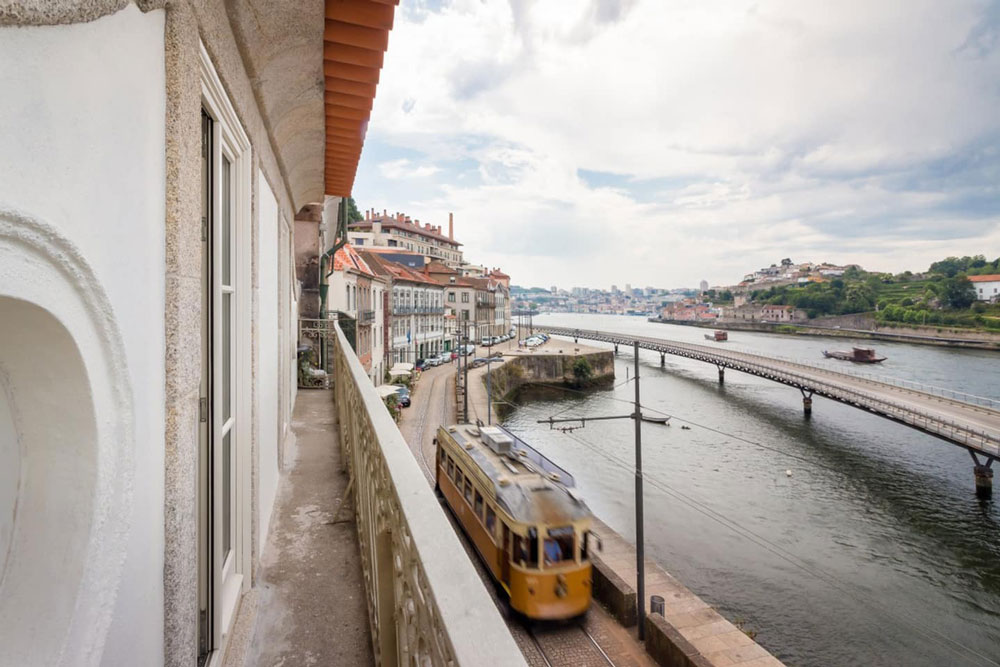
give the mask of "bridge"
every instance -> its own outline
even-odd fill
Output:
[[[988,497],[992,493],[993,461],[1000,457],[1000,401],[968,394],[885,378],[879,378],[835,371],[794,361],[734,350],[721,350],[714,347],[622,333],[559,327],[535,326],[534,330],[550,334],[614,344],[616,353],[620,344],[660,352],[662,365],[667,354],[710,363],[718,367],[719,383],[724,382],[725,369],[733,369],[800,389],[805,415],[811,415],[813,395],[823,396],[908,426],[966,449],[973,459],[977,494]]]

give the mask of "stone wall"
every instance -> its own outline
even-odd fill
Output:
[[[588,352],[580,354],[539,354],[514,356],[501,366],[492,371],[491,381],[495,392],[504,402],[513,399],[522,388],[530,386],[540,387],[551,386],[581,388],[601,386],[613,381],[615,376],[613,353],[609,350]],[[586,359],[592,370],[591,376],[582,382],[574,373],[574,364],[580,359]]]

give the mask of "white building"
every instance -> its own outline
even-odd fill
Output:
[[[369,209],[365,214],[365,220],[350,224],[348,240],[359,248],[376,247],[395,248],[417,253],[423,256],[426,262],[439,261],[455,268],[463,263],[461,245],[454,238],[454,222],[453,215],[449,213],[449,226],[447,237],[441,227],[425,223],[398,212],[390,216],[386,210],[381,215]]]
[[[0,663],[7,665],[219,665],[241,635],[233,630],[255,608],[261,550],[266,541],[296,393],[297,284],[294,279],[293,220],[299,210],[351,192],[366,113],[323,103],[341,85],[370,106],[378,76],[378,66],[359,64],[359,53],[380,64],[395,7],[372,2],[369,12],[344,13],[342,5],[311,0],[289,3],[92,1],[6,3],[0,14],[0,157]],[[349,29],[325,34],[326,25],[338,22]],[[336,34],[352,34],[352,44],[341,45]],[[337,60],[348,49],[351,63]]]
[[[996,301],[1000,300],[1000,274],[991,274],[987,275],[968,276],[976,290],[976,298],[980,301]]]

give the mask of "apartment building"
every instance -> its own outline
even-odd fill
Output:
[[[337,250],[334,256],[333,271],[328,277],[326,313],[337,312],[341,318],[341,325],[354,345],[356,354],[375,385],[382,383],[385,369],[385,352],[382,328],[384,324],[383,293],[388,287],[388,279],[376,274],[352,246],[348,244]]]
[[[428,223],[421,225],[420,221],[398,212],[390,216],[386,210],[381,214],[369,209],[365,213],[365,220],[349,224],[349,241],[360,248],[367,247],[379,247],[394,248],[417,253],[424,256],[426,262],[437,261],[453,267],[459,267],[463,261],[461,246],[454,238],[454,222],[453,215],[449,213],[448,235],[444,235],[442,228]]]
[[[387,259],[384,255],[361,251],[361,255],[376,274],[389,283],[389,312],[388,325],[389,329],[387,353],[389,366],[397,362],[409,362],[446,352],[444,291],[442,286],[424,274]]]

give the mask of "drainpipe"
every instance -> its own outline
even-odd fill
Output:
[[[328,279],[333,272],[334,263],[333,259],[336,252],[347,243],[347,197],[341,197],[337,212],[335,239],[334,245],[319,257],[319,268],[320,319],[325,320],[327,316],[326,308],[327,296],[329,288]],[[328,224],[327,219],[332,216],[327,214],[330,209],[324,205],[319,242],[319,247],[322,248],[323,242],[323,229]],[[325,339],[321,339],[322,368],[329,372]],[[325,268],[329,265],[329,271]]]

